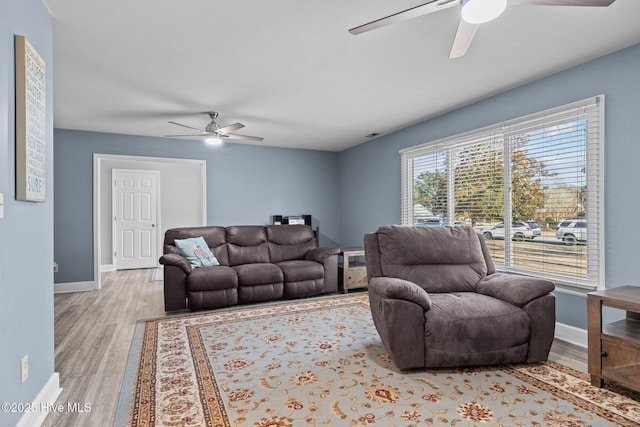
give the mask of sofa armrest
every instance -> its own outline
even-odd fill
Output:
[[[169,264],[165,264],[164,271],[164,278],[163,282],[164,298],[165,311],[169,312],[170,311],[186,309],[187,307],[186,279],[188,274],[180,267]]]
[[[188,260],[182,256],[178,254],[164,254],[159,260],[160,263],[164,265],[170,265],[175,266],[181,268],[187,275],[192,271],[192,267]]]
[[[383,277],[376,277],[369,280],[369,292],[373,292],[386,299],[396,299],[409,301],[419,305],[424,311],[428,311],[431,307],[431,301],[428,294],[424,289],[412,282],[397,278]]]
[[[504,273],[495,273],[485,277],[478,282],[476,290],[478,293],[496,298],[512,304],[521,307],[534,300],[550,293],[555,289],[554,283],[548,280],[526,276]]]
[[[339,248],[330,248],[321,247],[315,248],[310,250],[305,253],[305,260],[309,260],[318,262],[323,263],[325,259],[331,256],[337,255],[341,252]]]

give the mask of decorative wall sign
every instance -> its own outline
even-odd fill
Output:
[[[15,42],[16,134],[16,200],[45,202],[46,165],[46,65],[43,59],[23,36],[15,35]]]

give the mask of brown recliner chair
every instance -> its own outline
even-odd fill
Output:
[[[497,272],[484,239],[468,227],[411,227],[390,225],[382,227],[364,238],[371,310],[374,322],[383,343],[396,366],[401,369],[540,362],[547,359],[554,336],[555,324],[555,309],[554,284],[548,280]]]

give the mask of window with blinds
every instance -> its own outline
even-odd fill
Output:
[[[549,278],[559,284],[588,289],[598,288],[604,277],[603,212],[603,169],[604,163],[603,140],[604,95],[592,98],[463,134],[402,150],[402,224],[419,226],[470,226],[485,237],[495,263],[501,270]]]

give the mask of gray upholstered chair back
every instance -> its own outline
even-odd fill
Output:
[[[413,282],[429,292],[454,292],[475,291],[476,285],[480,279],[493,272],[494,268],[484,242],[471,227],[414,227],[390,225],[379,228],[377,232],[365,236],[365,248],[369,278],[376,277],[393,277]]]

